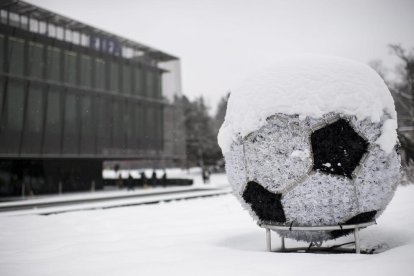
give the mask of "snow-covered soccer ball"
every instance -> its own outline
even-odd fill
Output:
[[[378,74],[366,65],[344,59],[331,57],[307,56],[282,60],[275,66],[253,76],[232,92],[229,99],[225,121],[219,133],[219,142],[225,157],[228,178],[235,194],[242,204],[258,222],[299,226],[321,226],[367,222],[376,219],[383,211],[392,198],[399,179],[400,158],[397,151],[396,114],[393,101],[388,89]],[[322,241],[336,238],[349,232],[345,231],[277,231],[283,236],[306,241]]]

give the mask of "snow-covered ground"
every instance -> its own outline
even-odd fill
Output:
[[[256,226],[246,211],[242,210],[235,198],[231,195],[150,205],[102,210],[76,212],[45,216],[0,217],[0,275],[180,275],[348,275],[414,275],[414,185],[398,187],[395,197],[376,225],[361,231],[361,242],[363,248],[381,247],[382,253],[371,255],[339,254],[316,254],[270,253],[265,251],[265,235],[264,230]],[[280,246],[279,240],[273,234],[273,248]],[[298,246],[296,242],[287,240],[287,246]],[[347,237],[334,242],[341,243],[353,238]]]
[[[121,189],[111,186],[113,189],[107,189],[91,192],[84,192],[86,191],[61,194],[43,195],[31,197],[20,198],[17,200],[0,202],[0,208],[5,207],[47,203],[93,199],[97,199],[98,198],[103,199],[107,198],[137,195],[147,195],[157,193],[175,192],[182,191],[192,190],[196,188],[205,189],[211,189],[224,188],[228,186],[226,175],[224,173],[212,174],[210,178],[210,183],[204,184],[201,178],[201,173],[197,173],[197,168],[193,168],[189,174],[181,174],[178,178],[182,178],[186,177],[193,180],[193,185],[187,186],[156,187],[150,187],[145,189],[139,188],[133,190]],[[106,171],[107,175],[115,174],[113,171]],[[127,176],[129,171],[121,172]]]

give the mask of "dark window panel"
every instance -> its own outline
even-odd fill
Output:
[[[5,89],[4,85],[4,81],[0,78],[0,136],[1,134],[2,119],[3,114],[3,110],[4,94],[5,96],[4,89]]]
[[[155,110],[156,116],[156,145],[155,145],[157,150],[162,150],[162,130],[163,126],[162,111],[162,105],[160,104],[158,104]]]
[[[4,53],[4,36],[2,35],[0,35],[0,72],[4,72],[4,66],[5,62]]]
[[[64,82],[74,85],[77,83],[76,76],[77,67],[76,66],[77,56],[75,52],[69,51],[65,51],[64,54]]]
[[[160,73],[156,73],[155,76],[155,86],[156,98],[158,99],[162,99],[162,74]]]
[[[157,141],[159,137],[158,136],[158,122],[157,117],[158,119],[157,108],[158,108],[157,105],[153,105],[152,110],[152,117],[151,115],[152,120],[150,122],[152,129],[152,136],[151,141],[152,145],[152,149],[157,149]]]
[[[101,59],[95,59],[95,88],[100,89],[105,89],[105,78],[106,80],[105,71],[105,61]]]
[[[9,61],[9,72],[12,74],[22,76],[24,75],[24,61],[25,57],[24,52],[24,43],[25,41],[21,39],[13,37],[9,37],[9,44],[8,55],[10,60]]]
[[[3,113],[4,117],[2,117],[1,127],[0,134],[0,152],[7,153],[11,153],[15,154],[19,152],[20,140],[22,130],[23,126],[24,102],[24,87],[22,83],[18,82],[9,82],[8,86],[8,90],[7,97],[5,100],[5,109]]]
[[[66,94],[65,103],[64,122],[63,145],[63,153],[70,154],[76,154],[78,151],[78,133],[79,129],[77,116],[78,96],[75,94],[70,92]]]
[[[95,146],[94,135],[95,131],[92,114],[93,114],[92,105],[92,100],[91,96],[87,95],[81,98],[81,112],[80,110],[81,118],[81,123],[82,127],[81,132],[81,154],[91,154],[95,152]]]
[[[123,149],[127,149],[128,147],[128,138],[130,130],[129,127],[130,118],[129,107],[128,103],[124,102],[122,102],[122,115],[121,113],[122,119],[122,126],[124,143],[123,145]]]
[[[41,153],[42,125],[43,127],[43,92],[41,86],[30,86],[28,94],[28,102],[27,107],[24,133],[22,147],[22,153],[35,154]]]
[[[153,108],[151,104],[146,104],[146,108],[144,109],[145,115],[145,129],[144,144],[147,146],[144,148],[148,149],[152,149],[153,139],[153,118],[152,116],[153,112]]]
[[[35,78],[42,79],[43,77],[43,71],[44,63],[43,65],[44,60],[43,55],[43,46],[42,44],[30,42],[29,45],[29,76]]]
[[[136,103],[131,103],[128,108],[129,118],[127,131],[128,139],[128,148],[131,149],[136,149],[137,147],[137,141],[136,130],[137,130],[135,125],[136,123],[136,118],[135,111],[136,113],[135,107]]]
[[[60,81],[60,67],[61,69],[60,62],[61,64],[60,57],[61,53],[59,49],[54,47],[48,46],[47,51],[47,79],[48,79],[52,81]]]
[[[115,149],[123,149],[124,147],[125,141],[125,137],[123,131],[124,130],[123,123],[123,115],[124,110],[121,106],[121,102],[117,101],[113,101],[113,128],[112,126],[113,133],[113,142],[112,147]]]
[[[143,78],[143,71],[141,68],[137,67],[135,67],[134,70],[134,94],[136,95],[143,96],[144,94],[144,90],[143,83],[144,85]]]
[[[159,133],[159,148],[160,150],[164,150],[164,105],[160,105],[159,110],[159,119],[160,125],[159,123],[160,128]]]
[[[158,105],[154,105],[152,112],[152,122],[151,122],[153,130],[152,133],[152,147],[153,149],[157,149],[158,141],[159,137],[158,136],[158,126],[159,128],[158,119]]]
[[[158,150],[159,138],[159,126],[158,113],[159,115],[158,108],[159,108],[158,104],[155,104],[153,108],[153,123],[152,121],[153,129],[153,149]]]
[[[109,105],[112,103],[106,98],[100,97],[97,101],[98,106],[97,107],[97,150],[98,154],[105,154],[106,150],[110,148],[111,139],[111,135],[110,133],[112,128],[111,125],[111,118]]]
[[[81,66],[80,70],[81,70],[80,78],[80,82],[81,86],[87,87],[91,87],[92,81],[91,83],[92,75],[92,61],[90,57],[85,55],[82,55],[81,58]]]
[[[142,136],[144,132],[143,130],[142,121],[142,106],[139,104],[134,106],[135,110],[135,126],[136,132],[135,130],[136,135],[137,145],[137,149],[141,149],[142,148],[143,138]]]
[[[148,114],[147,113],[149,105],[143,104],[141,105],[140,106],[140,127],[141,125],[140,131],[141,129],[140,136],[140,141],[141,149],[145,150],[148,146],[148,142],[149,132],[147,121]]]
[[[158,128],[157,113],[157,106],[153,104],[152,109],[151,119],[150,123],[152,128],[152,134],[151,143],[152,149],[156,149],[157,147],[157,138],[158,140],[157,132]]]
[[[151,98],[155,96],[154,89],[154,84],[153,77],[154,73],[152,71],[148,70],[147,72],[146,70],[146,87],[145,96],[147,97],[151,97]]]
[[[113,92],[119,92],[119,67],[117,63],[115,62],[111,62],[110,71],[110,90]]]
[[[47,107],[46,122],[44,140],[44,152],[47,154],[56,154],[60,153],[61,139],[61,128],[62,124],[61,111],[61,102],[59,90],[55,89],[51,89],[48,94],[47,99]]]
[[[132,86],[131,73],[131,69],[130,65],[126,64],[124,64],[122,68],[122,75],[123,84],[122,86],[124,95],[125,94],[132,94]]]

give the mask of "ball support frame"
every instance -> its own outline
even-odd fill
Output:
[[[376,221],[365,222],[367,223],[353,224],[342,225],[320,226],[283,226],[270,224],[266,224],[258,223],[259,227],[266,229],[266,245],[267,251],[272,252],[271,239],[271,230],[292,231],[323,231],[346,230],[353,229],[354,234],[355,250],[355,254],[361,254],[360,241],[359,231],[363,228],[376,224]],[[285,237],[281,236],[281,249],[274,252],[295,252],[299,253],[309,251],[303,248],[295,248],[287,249],[285,245]],[[322,248],[318,251],[325,251],[331,248]],[[341,253],[345,253],[345,251],[341,251]]]
[[[271,241],[271,230],[294,231],[323,231],[346,230],[353,230],[354,235],[355,251],[356,254],[361,254],[359,231],[363,228],[376,224],[376,221],[370,221],[364,223],[340,225],[318,226],[292,226],[269,224],[258,222],[258,226],[266,230],[266,245],[267,251],[272,252]],[[333,115],[329,115],[323,118],[323,121],[315,125],[309,126],[309,134],[312,134],[313,132],[333,123],[342,118],[342,116],[337,114]],[[296,253],[308,252],[311,246],[316,243],[311,243],[308,249],[304,248],[296,248],[286,249],[285,242],[285,237],[281,236],[281,249],[274,252],[298,252]],[[308,171],[304,176],[290,184],[283,192],[286,192],[292,189],[299,183],[314,173],[315,173],[312,169],[313,165],[313,161]],[[360,171],[362,166],[368,155],[368,153],[372,146],[368,145],[368,151],[364,153],[358,165],[354,170],[352,174],[353,177]],[[244,141],[247,137],[242,140],[242,142],[244,165],[246,173],[246,179],[248,175],[248,168],[246,158],[245,146]],[[366,137],[354,129],[357,133],[367,141]],[[326,251],[331,248],[320,248],[319,251]],[[346,251],[341,251],[341,253],[346,253]],[[316,246],[320,247],[321,243]],[[338,175],[333,177],[339,177]]]

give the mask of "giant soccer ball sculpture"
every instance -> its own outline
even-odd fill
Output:
[[[220,130],[218,139],[225,157],[227,176],[236,196],[257,222],[281,225],[308,226],[321,226],[362,223],[376,219],[383,211],[392,198],[399,179],[400,158],[397,150],[396,113],[392,97],[383,80],[368,66],[349,60],[331,57],[311,57],[307,56],[281,60],[273,67],[258,73],[246,81],[230,94],[225,121]],[[336,238],[350,232],[345,230],[329,231],[277,231],[281,236],[310,242],[318,242]]]

